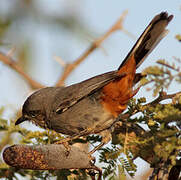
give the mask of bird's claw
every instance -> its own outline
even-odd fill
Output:
[[[71,148],[70,147],[68,141],[70,141],[66,138],[64,139],[63,139],[59,141],[55,142],[55,144],[62,144],[65,148],[65,156],[68,157],[70,153]]]

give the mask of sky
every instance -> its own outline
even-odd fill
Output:
[[[79,66],[66,81],[67,85],[82,81],[95,75],[114,70],[120,65],[122,61],[134,44],[136,40],[146,27],[154,16],[163,11],[167,11],[169,14],[173,14],[174,18],[168,27],[169,33],[149,56],[137,71],[140,72],[147,66],[156,64],[156,60],[161,59],[165,59],[170,62],[173,61],[173,56],[180,58],[181,50],[181,44],[174,38],[176,34],[181,33],[181,0],[154,0],[150,1],[142,0],[114,0],[110,1],[100,0],[40,0],[38,1],[34,1],[37,5],[40,11],[46,14],[58,14],[63,15],[72,11],[78,16],[80,17],[82,23],[91,31],[96,31],[96,37],[87,36],[87,41],[79,41],[75,35],[75,33],[68,33],[64,30],[57,29],[53,32],[47,27],[37,23],[32,29],[27,29],[26,37],[31,37],[33,32],[34,38],[34,60],[35,66],[29,73],[33,78],[47,86],[53,86],[62,72],[62,67],[54,60],[54,56],[58,56],[67,61],[73,61],[83,53],[89,46],[92,41],[107,31],[118,19],[124,10],[128,10],[128,14],[124,23],[124,28],[134,35],[135,39],[131,38],[122,32],[115,32],[102,44],[101,48],[95,51],[88,57],[86,61]],[[0,82],[2,86],[1,89],[0,104],[14,110],[20,108],[26,98],[31,92],[25,81],[16,73],[1,63],[0,66]],[[136,97],[147,96],[149,100],[154,99],[142,88]],[[171,93],[181,90],[177,85],[177,89],[174,85],[168,90]],[[21,36],[22,27],[18,27],[17,36]],[[2,0],[5,9],[11,7],[4,2],[7,0]],[[17,81],[14,85],[13,81]]]
[[[66,81],[67,85],[72,84],[104,72],[110,71],[116,69],[134,44],[136,40],[153,17],[162,11],[168,11],[169,14],[174,14],[174,18],[168,27],[170,33],[161,42],[137,71],[142,71],[146,66],[153,65],[157,59],[163,58],[167,60],[171,61],[173,56],[180,57],[180,43],[173,37],[177,34],[180,33],[181,1],[176,0],[168,1],[158,1],[154,0],[150,1],[146,1],[142,0],[134,1],[129,0],[125,1],[114,0],[116,1],[77,0],[75,3],[73,0],[50,0],[40,0],[36,2],[39,9],[45,13],[52,14],[66,14],[66,11],[75,11],[75,14],[80,17],[82,23],[89,29],[97,32],[97,37],[88,37],[91,41],[100,36],[109,29],[120,16],[125,9],[129,11],[124,23],[124,28],[134,35],[135,39],[128,37],[124,32],[114,32],[109,38],[105,40],[102,46],[104,50],[101,48],[92,53],[83,64],[74,71],[70,77]],[[66,61],[73,61],[83,53],[89,46],[91,42],[89,41],[82,42],[78,41],[74,33],[71,34],[59,29],[58,28],[54,34],[52,30],[46,27],[41,27],[41,22],[36,24],[35,28],[32,28],[32,32],[27,31],[26,36],[31,36],[33,31],[35,37],[34,42],[34,62],[36,64],[30,74],[33,78],[47,86],[53,86],[59,77],[62,71],[62,67],[54,60],[54,56],[59,56]],[[1,80],[5,79],[6,82],[2,89],[4,102],[22,104],[27,95],[28,88],[22,79],[18,75],[8,68],[1,64]],[[14,85],[7,82],[11,82],[11,76],[15,76],[17,81],[21,84],[23,83],[22,89],[24,93],[22,97],[21,86]],[[17,35],[21,36],[21,27],[18,27]],[[13,90],[7,95],[6,89],[10,87]],[[19,91],[21,96],[17,95],[17,91],[13,91],[14,87]],[[7,77],[8,73],[10,77]],[[12,102],[12,96],[14,100]]]

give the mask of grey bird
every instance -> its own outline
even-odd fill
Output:
[[[160,41],[168,32],[165,28],[172,19],[174,15],[168,16],[167,12],[163,12],[154,17],[121,64],[117,70],[96,76],[85,81],[66,87],[49,87],[41,89],[29,96],[25,102],[22,109],[22,116],[16,121],[15,126],[25,121],[30,121],[43,128],[55,130],[56,132],[71,136],[70,137],[61,142],[65,142],[80,136],[85,136],[98,133],[102,135],[102,143],[91,152],[93,152],[109,141],[111,137],[110,130],[112,126],[116,121],[120,113],[122,113],[127,107],[128,101],[138,92],[134,89],[134,85],[143,77],[139,74],[136,74],[136,70],[139,66]]]

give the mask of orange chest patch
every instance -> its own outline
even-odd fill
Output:
[[[133,85],[135,74],[136,68],[136,64],[134,58],[135,57],[131,57],[126,63],[118,72],[119,73],[126,73],[126,76],[119,80],[116,80],[110,83],[105,86],[104,87],[102,91],[103,94],[101,98],[101,102],[104,108],[108,111],[115,117],[116,117],[122,112],[126,109],[129,99],[133,97],[134,96],[133,91]]]

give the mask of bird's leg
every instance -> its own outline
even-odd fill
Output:
[[[65,138],[56,142],[55,144],[63,144],[67,151],[68,152],[70,151],[70,147],[68,143],[68,142],[78,138],[82,136],[85,136],[90,134],[94,132],[95,131],[91,128],[89,128],[84,130],[78,134],[74,135],[70,137]],[[99,149],[104,145],[108,143],[111,139],[111,134],[110,130],[112,129],[107,129],[99,133],[102,137],[102,142],[87,154],[91,155],[90,156],[90,158],[92,154]]]
[[[79,138],[79,137],[87,135],[91,133],[92,131],[93,133],[93,129],[91,128],[87,128],[89,129],[86,129],[82,131],[78,134],[68,137],[67,137],[56,142],[54,143],[57,144],[63,144],[66,149],[66,155],[68,156],[71,149],[68,142],[71,141],[73,141],[75,139]]]
[[[95,148],[88,153],[90,155],[91,155],[96,151],[102,147],[102,145],[103,147],[105,143],[101,142],[98,146],[94,147]]]
[[[102,137],[102,141],[98,146],[94,147],[94,149],[89,152],[89,155],[91,155],[96,151],[106,144],[111,140],[111,136],[110,129],[106,129],[108,130],[105,130],[100,133],[99,133]]]
[[[67,137],[56,142],[54,143],[57,144],[63,144],[78,138],[82,136],[85,136],[91,133],[92,131],[93,133],[93,129],[92,128],[88,128],[82,131],[78,134],[72,135],[74,136]]]
[[[71,149],[68,142],[69,141],[69,137],[67,138],[62,139],[62,140],[58,141],[53,144],[62,144],[66,150],[65,150],[65,154],[67,156],[69,155]],[[67,139],[67,140],[66,139]],[[66,141],[65,140],[66,140]]]

